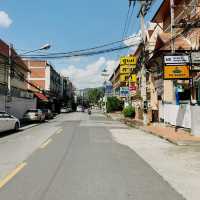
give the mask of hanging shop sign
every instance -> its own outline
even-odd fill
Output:
[[[129,74],[121,74],[120,77],[120,82],[124,82],[128,83],[129,81],[132,82],[136,82],[137,81],[137,77],[136,74],[132,74],[130,78],[129,79]]]
[[[112,91],[113,89],[112,85],[106,85],[105,88],[105,92],[107,96],[108,96],[112,95]]]
[[[135,56],[122,56],[120,59],[120,65],[136,65],[137,60]]]
[[[200,52],[192,52],[191,55],[192,64],[200,64]]]
[[[190,67],[185,65],[181,66],[180,65],[178,66],[164,66],[164,79],[188,79],[190,78],[189,73],[189,71]]]
[[[187,55],[174,55],[170,56],[164,56],[164,63],[167,64],[180,64],[189,63],[189,56]]]
[[[132,92],[136,91],[137,88],[135,83],[131,83],[133,84],[130,84],[129,89],[130,92]]]
[[[127,87],[120,87],[120,97],[127,97],[129,94],[129,88]]]
[[[123,65],[121,66],[120,67],[120,73],[123,74],[121,73],[125,74],[129,74],[133,72],[133,71],[136,67],[136,65],[129,66],[127,65]]]

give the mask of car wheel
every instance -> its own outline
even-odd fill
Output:
[[[19,123],[17,121],[15,124],[15,128],[14,129],[16,132],[19,131]]]

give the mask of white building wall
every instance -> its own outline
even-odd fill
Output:
[[[8,103],[7,104],[7,105],[9,109],[9,113],[20,119],[22,119],[25,112],[29,109],[36,109],[36,105],[37,101],[36,98],[31,99],[27,99],[23,98],[12,97],[12,101]]]
[[[23,114],[29,109],[36,109],[36,106],[37,102],[36,98],[30,99],[22,98],[12,97],[11,100],[12,98],[11,102],[7,102],[6,104],[7,110],[8,113],[13,115],[18,118],[21,119],[23,118]],[[4,95],[0,95],[0,111],[5,111],[5,97]]]
[[[50,66],[46,66],[45,71],[45,90],[50,91]]]

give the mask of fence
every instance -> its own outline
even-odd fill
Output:
[[[191,106],[188,104],[175,105],[171,104],[164,104],[160,103],[159,108],[159,117],[161,120],[162,118],[164,122],[173,125],[186,128],[191,128]]]

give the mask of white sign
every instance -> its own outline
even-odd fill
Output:
[[[192,63],[194,63],[199,64],[200,62],[200,53],[198,52],[193,52],[191,53]]]
[[[186,63],[189,63],[189,56],[187,55],[183,55],[175,56],[177,55],[173,56],[164,56],[164,60],[165,64],[179,64],[184,63],[182,64]]]

